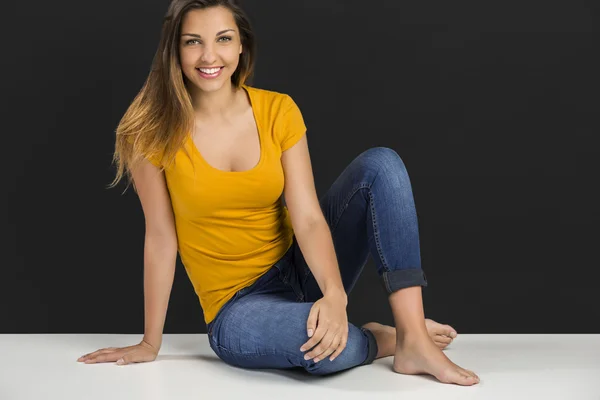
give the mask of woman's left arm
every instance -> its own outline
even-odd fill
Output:
[[[335,359],[346,346],[348,331],[348,323],[346,310],[347,298],[343,285],[331,234],[328,224],[322,212],[316,192],[306,134],[294,146],[283,152],[281,159],[285,177],[284,195],[296,238],[305,260],[316,280],[323,295],[312,307],[307,323],[307,333],[310,338],[301,348],[301,352],[315,347],[306,355],[305,359],[315,358],[315,363],[334,353],[330,358]]]

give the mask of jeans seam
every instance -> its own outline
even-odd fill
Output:
[[[298,293],[295,287],[287,280],[281,277],[280,276],[280,281],[292,289],[292,291],[296,298],[296,302],[302,302],[304,299],[304,295],[300,290],[300,293]],[[294,273],[294,270],[290,270],[289,274],[290,273]],[[289,268],[295,268],[294,266],[290,266]],[[301,281],[297,280],[298,284]],[[306,281],[307,280],[303,281],[306,282]]]
[[[285,285],[291,288],[296,298],[296,302],[302,302],[304,297],[302,292],[298,293],[295,288],[287,277],[291,274],[296,273],[295,269],[294,260],[294,254],[291,250],[294,245],[294,239],[290,248],[278,262],[288,263],[287,265],[280,270],[279,269],[278,279]],[[300,281],[299,279],[295,280],[299,283]],[[288,256],[288,251],[291,251],[289,255]],[[285,270],[285,273],[282,271]]]
[[[370,185],[367,183],[363,183],[359,185],[352,191],[350,193],[344,200],[343,205],[344,203],[342,210],[336,215],[336,219],[334,221],[333,226],[331,229],[332,234],[336,229],[338,225],[340,219],[353,197],[361,190],[365,188],[366,188],[370,189]]]
[[[383,254],[381,244],[377,227],[377,221],[375,209],[374,204],[374,196],[370,187],[369,190],[369,199],[370,201],[369,206],[371,213],[375,241],[377,252],[380,258],[381,263],[384,270],[383,276],[385,277],[385,272],[389,272],[390,270]],[[378,175],[378,172],[373,181],[374,182]]]
[[[360,190],[367,188],[369,193],[370,207],[372,204],[373,197],[372,199],[371,189],[372,183],[361,183],[351,191],[349,195],[344,199],[343,204],[342,210],[338,214],[334,220],[333,225],[330,229],[332,235],[333,235],[344,212],[352,199]],[[311,271],[308,265],[308,263],[305,272],[304,282],[305,284]],[[376,241],[379,253],[382,259],[381,253],[378,248],[380,248],[377,236],[376,237]],[[379,169],[373,179],[373,183],[377,177],[379,173]],[[375,212],[371,209],[372,215]],[[375,221],[374,216],[373,219]]]

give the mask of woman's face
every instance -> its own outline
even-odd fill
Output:
[[[183,72],[189,81],[202,91],[215,91],[231,82],[231,77],[237,68],[242,50],[241,38],[232,13],[228,9],[219,6],[198,10],[191,10],[183,17],[180,40],[180,61]],[[204,72],[199,71],[200,68],[209,70]],[[216,74],[212,74],[216,69],[220,69]]]

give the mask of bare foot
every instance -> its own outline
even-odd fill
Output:
[[[396,331],[395,327],[385,325],[375,322],[370,322],[362,326],[371,331],[376,338],[378,346],[378,353],[375,359],[395,355],[396,345]],[[427,331],[430,337],[441,350],[448,346],[456,336],[456,332],[450,325],[444,325],[430,319],[425,319]]]
[[[462,368],[450,361],[439,347],[437,347],[430,337],[424,333],[413,336],[407,335],[399,339],[396,348],[393,367],[394,371],[403,374],[430,374],[437,378],[440,382],[447,383],[452,383],[465,386],[470,386],[479,383],[479,378],[474,372]]]
[[[396,331],[395,327],[385,325],[375,322],[370,322],[361,326],[371,331],[374,335],[376,339],[378,348],[376,359],[391,356],[395,354],[396,344]]]

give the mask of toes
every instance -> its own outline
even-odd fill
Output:
[[[449,325],[443,325],[443,332],[442,334],[452,338],[454,338],[458,335],[457,334],[456,330]]]
[[[457,335],[456,331],[452,326],[448,325],[444,325],[432,320],[427,320],[433,334],[442,335],[453,338],[455,338]]]
[[[478,379],[473,376],[469,374],[466,372],[461,372],[460,375],[459,374],[462,383],[470,385],[476,383],[477,383]],[[457,383],[461,383],[461,382],[457,382]]]
[[[445,343],[443,343],[435,341],[434,343],[439,347],[437,348],[443,349],[447,347],[447,344]]]
[[[454,370],[447,375],[444,379],[439,379],[445,383],[452,383],[462,385],[472,385],[476,383],[476,379],[467,373],[460,370]]]
[[[473,385],[479,383],[479,379],[472,371],[466,370],[462,368],[458,368],[452,371],[448,371],[448,375],[447,375],[440,381],[447,383],[453,383],[461,385]]]
[[[473,372],[474,371],[468,370],[464,370],[469,374],[478,382],[479,382],[479,378],[478,375]]]
[[[451,343],[453,339],[446,336],[441,335],[437,335],[434,337],[434,341],[446,344],[450,344]]]
[[[467,377],[468,380],[473,382],[475,383],[479,383],[479,377],[472,371],[464,369],[460,369],[462,370],[460,371],[462,375]]]

